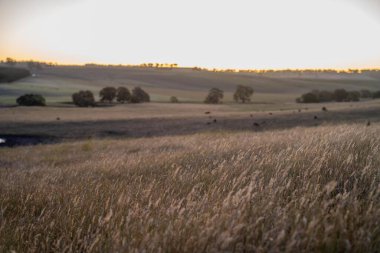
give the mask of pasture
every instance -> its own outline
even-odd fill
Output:
[[[180,135],[207,132],[269,131],[296,127],[300,126],[313,127],[324,125],[336,125],[344,123],[357,123],[365,125],[369,121],[374,123],[379,121],[380,100],[372,100],[367,102],[345,103],[297,104],[281,105],[239,104],[221,104],[217,105],[195,104],[177,104],[161,103],[127,104],[102,107],[86,108],[78,108],[71,105],[63,105],[43,107],[9,107],[1,108],[0,119],[0,133],[7,135],[30,135],[52,137],[64,140],[73,140],[93,138],[129,138]],[[326,107],[328,111],[322,111],[322,107]]]
[[[380,248],[380,158],[380,100],[336,103],[296,104],[293,98],[314,88],[378,89],[377,78],[365,76],[336,77],[326,76],[317,80],[310,77],[261,77],[254,74],[197,72],[189,70],[167,70],[113,69],[106,71],[74,67],[55,67],[11,84],[1,84],[1,102],[7,105],[0,106],[0,138],[14,143],[11,148],[2,143],[0,149],[0,252],[377,252]],[[78,108],[68,103],[71,93],[81,89],[89,89],[95,92],[108,85],[142,86],[152,94],[153,103],[131,104],[106,104],[91,108]],[[47,107],[30,107],[12,106],[14,97],[32,91],[43,94],[48,100]],[[237,84],[252,84],[256,92],[252,104],[235,104],[228,100]],[[212,105],[199,103],[212,85],[226,90],[225,104]],[[174,94],[187,103],[162,103]]]
[[[253,98],[253,103],[266,104],[293,103],[298,96],[313,89],[330,90],[341,88],[348,90],[357,90],[366,89],[374,91],[380,90],[380,74],[376,72],[350,74],[344,73],[271,73],[260,74],[256,73],[233,73],[202,71],[196,71],[184,68],[164,69],[129,67],[94,67],[72,66],[56,66],[52,67],[46,67],[41,70],[34,70],[33,76],[8,84],[0,84],[0,104],[14,104],[17,96],[32,92],[42,94],[46,98],[48,103],[71,102],[71,95],[79,90],[91,90],[97,95],[101,88],[108,86],[124,86],[130,89],[136,86],[140,86],[148,91],[153,101],[158,102],[168,102],[171,96],[177,96],[181,102],[199,103],[203,101],[209,89],[214,87],[221,89],[225,92],[224,103],[232,103],[232,95],[237,85],[249,85],[256,91]]]
[[[0,0],[0,253],[327,253],[380,253],[380,0],[342,0],[280,1],[248,0],[226,1],[41,0]]]
[[[368,127],[362,123],[293,128],[269,131],[210,131],[201,133],[137,138],[92,138],[84,140],[73,140],[60,143],[0,149],[0,251],[35,252],[261,252],[375,252],[380,248],[379,222],[380,212],[379,140],[380,133],[379,122]]]

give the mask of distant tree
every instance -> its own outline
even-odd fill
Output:
[[[314,92],[308,92],[310,93],[306,93],[301,96],[301,103],[319,103],[318,95]]]
[[[6,64],[12,67],[16,65],[17,61],[12,58],[8,57],[7,59],[6,57]]]
[[[119,87],[116,92],[116,98],[117,102],[123,103],[130,102],[131,98],[131,94],[130,92],[127,88],[123,87]]]
[[[217,88],[211,88],[204,102],[210,104],[216,104],[220,103],[224,96],[224,92],[221,90]]]
[[[334,92],[334,97],[335,101],[340,102],[345,101],[347,100],[348,92],[344,89],[336,89]]]
[[[82,107],[88,107],[95,106],[95,100],[94,96],[92,92],[87,90],[88,91],[80,91],[76,93],[75,92],[72,96],[73,103],[77,106]]]
[[[132,91],[132,95],[131,100],[132,103],[137,103],[150,102],[150,97],[148,93],[143,90],[143,89],[139,87],[135,87]]]
[[[350,101],[356,102],[360,100],[360,92],[356,91],[349,91],[347,97],[348,98],[345,100]]]
[[[170,98],[170,102],[173,103],[178,103],[179,101],[177,97],[173,96]]]
[[[114,87],[104,87],[99,93],[101,103],[102,102],[108,101],[110,103],[115,99],[117,91]]]
[[[248,86],[238,85],[235,92],[233,96],[234,100],[237,102],[241,101],[243,103],[250,102],[251,100],[251,96],[253,95],[254,91],[251,87]]]
[[[42,96],[38,94],[26,94],[24,95],[19,97],[16,101],[18,105],[25,106],[45,106],[46,104],[45,98]]]
[[[372,97],[373,99],[377,99],[380,98],[380,91],[375,91],[377,92],[373,92]]]
[[[361,98],[371,98],[372,96],[372,92],[368,90],[361,90],[360,93]]]

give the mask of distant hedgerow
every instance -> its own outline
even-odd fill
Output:
[[[44,106],[46,105],[46,101],[44,97],[42,95],[36,94],[26,94],[21,96],[20,96],[16,101],[18,105],[25,106]]]
[[[360,97],[366,98],[371,94],[369,91],[365,90],[361,92],[357,91],[347,91],[344,89],[337,89],[332,92],[324,90],[320,91],[318,90],[314,90],[310,92],[301,95],[301,97],[297,98],[296,101],[298,103],[309,103],[330,102],[353,102],[360,101]]]

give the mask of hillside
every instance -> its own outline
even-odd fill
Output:
[[[0,65],[0,83],[8,82],[6,83],[8,83],[16,81],[26,77],[30,76],[31,73],[26,69],[9,67],[1,67]]]
[[[203,100],[208,89],[214,86],[225,91],[225,102],[232,101],[232,94],[237,84],[249,85],[255,89],[254,101],[258,103],[282,103],[293,102],[296,97],[305,92],[314,89],[321,89],[332,90],[338,88],[344,88],[348,90],[358,90],[363,89],[380,90],[380,75],[372,72],[360,74],[330,73],[268,73],[264,74],[250,73],[240,73],[197,71],[190,69],[167,69],[124,67],[89,67],[67,66],[57,66],[53,67],[46,67],[42,70],[34,73],[33,77],[21,80],[11,84],[0,84],[0,103],[14,103],[15,97],[27,92],[37,92],[43,94],[51,102],[60,102],[69,101],[72,93],[78,90],[85,89],[92,90],[97,94],[102,87],[109,86],[125,86],[129,88],[136,86],[141,86],[151,93],[153,100],[159,102],[168,100],[170,96],[177,96],[181,101],[194,102],[199,102]]]
[[[379,229],[380,204],[379,171],[380,128],[378,124],[369,128],[362,124],[337,125],[314,128],[301,127],[278,131],[254,133],[250,131],[235,133],[228,132],[120,140],[104,139],[68,142],[59,144],[0,149],[1,164],[5,167],[0,171],[0,205],[2,209],[0,223],[0,252],[7,252],[268,252],[377,252],[380,244]]]

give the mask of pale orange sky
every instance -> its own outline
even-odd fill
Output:
[[[377,0],[237,0],[194,0],[190,1],[174,0],[6,0],[0,0],[0,58],[13,57],[20,59],[31,59],[78,64],[92,62],[110,64],[137,64],[147,62],[158,62],[177,63],[183,66],[196,66],[226,68],[361,68],[380,67],[380,8]]]

